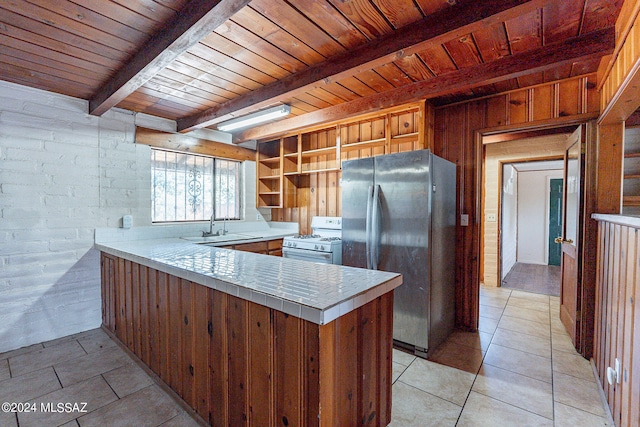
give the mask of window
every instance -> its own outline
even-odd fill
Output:
[[[152,222],[200,221],[208,220],[215,211],[215,220],[228,219],[240,219],[241,184],[240,179],[240,162],[199,155],[152,149],[151,154],[152,175],[151,179],[152,201]]]

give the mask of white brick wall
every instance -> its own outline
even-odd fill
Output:
[[[0,352],[99,327],[101,319],[99,253],[93,249],[95,228],[120,227],[122,215],[132,214],[134,228],[123,232],[151,226],[151,200],[150,147],[134,143],[135,125],[167,131],[175,131],[175,122],[129,111],[113,109],[101,117],[89,116],[86,101],[0,81]],[[245,162],[245,194],[244,213],[247,221],[255,221],[258,213],[255,207],[255,162]],[[183,230],[198,234],[203,228],[202,224],[184,225]],[[168,226],[156,226],[154,230],[161,234]],[[252,227],[250,223],[237,226]]]
[[[150,225],[150,184],[149,147],[134,144],[136,116],[127,111],[113,110],[101,117],[89,116],[84,101],[0,81],[0,352],[98,327],[101,321],[100,308],[99,255],[92,247],[95,227],[118,227],[122,214],[133,214],[135,225]],[[146,126],[153,126],[154,118],[145,117]]]

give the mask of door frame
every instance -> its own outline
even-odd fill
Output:
[[[553,156],[546,156],[510,159],[506,161],[499,160],[498,182],[500,190],[498,193],[498,214],[497,219],[498,235],[497,239],[496,252],[500,258],[497,264],[497,270],[499,287],[501,286],[503,269],[502,258],[502,250],[503,246],[502,241],[503,204],[502,201],[503,197],[502,190],[504,183],[504,165],[508,164],[551,161],[563,161],[564,157],[552,155]],[[480,250],[481,265],[485,265],[483,257],[484,251],[484,230],[481,229],[482,237],[482,244]],[[484,200],[485,196],[484,191],[480,194],[483,200],[482,204],[481,221],[482,225],[484,222]],[[547,214],[548,216],[548,193],[545,201]],[[548,219],[547,217],[545,227],[548,228]],[[547,186],[549,180],[547,177]],[[483,182],[483,189],[485,187]],[[487,145],[485,143],[483,147]]]
[[[581,300],[581,329],[578,334],[579,338],[578,342],[574,343],[576,350],[589,359],[593,353],[593,347],[595,312],[596,252],[597,222],[590,217],[595,212],[598,145],[596,120],[599,115],[594,113],[578,117],[572,116],[550,120],[528,125],[521,124],[479,129],[473,131],[475,144],[476,172],[476,193],[475,208],[477,220],[475,226],[475,247],[479,260],[476,273],[477,281],[471,284],[471,304],[476,330],[478,325],[479,313],[480,273],[482,273],[483,257],[482,243],[484,239],[483,225],[484,221],[484,150],[483,137],[496,137],[496,142],[507,141],[514,138],[508,135],[518,133],[528,134],[533,137],[562,132],[559,128],[567,128],[566,132],[573,132],[578,125],[586,125],[585,168],[585,195],[583,203],[584,223],[582,235],[584,243],[581,269],[583,282]]]

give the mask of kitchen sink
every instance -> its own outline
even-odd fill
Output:
[[[190,241],[194,243],[201,244],[213,244],[225,242],[246,240],[255,239],[259,239],[260,236],[246,234],[234,233],[229,234],[216,236],[196,237],[182,237],[182,239]]]

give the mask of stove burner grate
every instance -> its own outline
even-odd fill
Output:
[[[299,239],[305,239],[320,238],[321,236],[317,234],[308,234],[306,235],[298,235],[294,236],[294,238]]]

